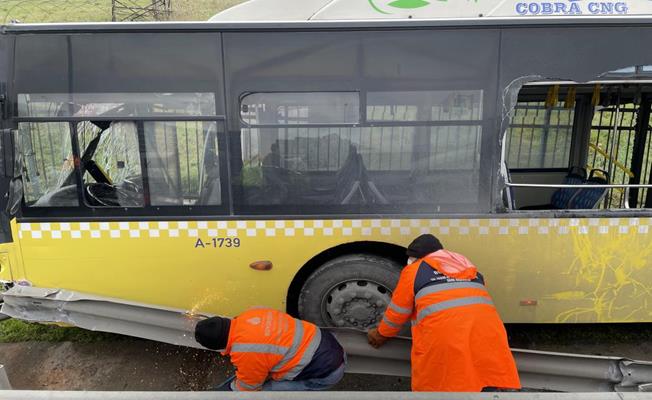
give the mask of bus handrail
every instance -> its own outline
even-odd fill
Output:
[[[635,176],[633,172],[610,154],[605,151],[598,146],[592,143],[589,143],[589,147],[604,157],[610,160],[614,165],[620,169],[631,178]]]
[[[604,188],[609,189],[620,188],[624,189],[624,209],[630,209],[629,202],[629,190],[633,188],[652,188],[652,184],[538,184],[516,183],[506,182],[506,186],[509,187],[536,188],[576,188],[580,189],[587,188]]]

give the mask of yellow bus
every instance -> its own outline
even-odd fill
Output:
[[[159,310],[232,316],[254,305],[274,307],[325,326],[369,328],[381,317],[405,260],[405,246],[420,233],[433,233],[450,249],[466,254],[482,271],[500,314],[509,323],[652,322],[652,247],[650,110],[652,101],[652,56],[639,45],[652,39],[652,19],[646,17],[566,18],[260,23],[203,23],[8,25],[0,33],[0,86],[4,204],[0,250],[0,276],[6,288],[2,312],[21,319],[78,324],[103,316],[122,321],[110,311],[116,303],[129,307],[132,323],[155,318]],[[83,303],[77,320],[66,313]],[[101,329],[116,330],[109,322]]]

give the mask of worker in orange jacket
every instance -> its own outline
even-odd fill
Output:
[[[484,279],[475,266],[463,255],[445,250],[437,238],[430,234],[418,236],[407,249],[408,264],[402,271],[391,301],[378,328],[368,331],[369,344],[377,348],[383,345],[388,339],[398,334],[403,324],[412,319],[412,349],[411,353],[412,391],[438,391],[471,392],[513,390],[520,389],[519,376],[508,344],[506,332],[484,283]]]
[[[285,313],[271,309],[258,308],[251,309],[232,319],[219,317],[213,317],[198,322],[195,329],[195,337],[198,343],[211,350],[223,350],[222,355],[228,355],[236,368],[236,374],[216,390],[251,391],[266,390],[277,391],[312,390],[324,390],[338,383],[343,377],[346,359],[343,348],[332,334],[308,322],[296,319]]]

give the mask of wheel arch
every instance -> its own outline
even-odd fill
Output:
[[[327,262],[338,257],[353,254],[369,254],[387,258],[397,262],[400,265],[404,265],[406,261],[406,248],[392,243],[371,241],[354,242],[346,243],[327,249],[316,255],[303,265],[295,275],[288,289],[286,300],[286,309],[288,313],[296,317],[298,316],[298,303],[300,290],[310,275],[322,265]]]

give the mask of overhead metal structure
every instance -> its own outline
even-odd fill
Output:
[[[130,0],[112,0],[111,5],[112,21],[131,21],[162,20],[168,20],[171,13],[171,0],[151,0],[147,3],[143,3],[142,1]]]

